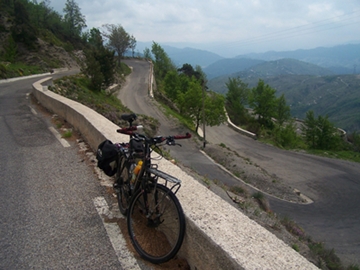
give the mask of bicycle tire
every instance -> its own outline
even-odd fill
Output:
[[[118,190],[116,194],[117,196],[117,200],[119,209],[121,213],[125,216],[127,215],[128,205],[129,207],[130,195],[131,192],[130,187],[130,178],[131,176],[129,171],[130,165],[129,163],[124,156],[121,156],[118,163],[119,165],[116,178],[118,182]]]
[[[155,264],[163,263],[173,258],[179,250],[183,241],[185,233],[185,217],[180,203],[174,193],[168,188],[162,185],[150,184],[145,190],[139,189],[134,195],[129,207],[127,222],[128,230],[133,246],[142,258]],[[147,202],[151,213],[150,218],[146,217],[145,201],[144,197],[146,189]]]

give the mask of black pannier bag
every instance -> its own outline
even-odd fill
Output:
[[[98,167],[103,170],[105,174],[109,176],[113,176],[116,172],[117,166],[116,161],[119,151],[118,147],[109,140],[106,140],[99,144],[97,151],[96,158],[98,161]]]

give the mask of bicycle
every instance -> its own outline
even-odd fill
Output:
[[[174,140],[181,139],[186,139],[191,137],[190,132],[185,135],[148,137],[136,132],[141,126],[133,126],[132,123],[137,118],[135,114],[125,114],[120,117],[129,123],[129,127],[117,129],[117,132],[131,136],[129,143],[122,143],[118,144],[119,152],[117,160],[117,171],[115,177],[114,189],[117,196],[118,204],[120,212],[127,217],[127,227],[131,241],[135,249],[142,258],[156,264],[165,262],[173,258],[179,250],[182,244],[185,233],[185,217],[180,202],[175,195],[181,186],[181,180],[157,169],[159,165],[150,163],[152,159],[151,154],[156,148],[161,152],[160,146],[165,144],[170,146],[179,145]],[[136,175],[135,169],[137,165],[139,171]],[[158,181],[162,179],[162,184]]]

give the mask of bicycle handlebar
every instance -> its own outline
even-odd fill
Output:
[[[140,125],[141,126],[129,126],[131,127],[117,129],[117,132],[120,133],[135,137],[146,141],[150,144],[157,144],[166,141],[166,144],[171,145],[175,145],[175,141],[174,140],[191,138],[191,134],[189,133],[184,134],[186,135],[181,135],[165,136],[148,137],[133,131],[144,128]]]
[[[131,127],[117,129],[117,132],[120,133],[127,135],[133,136],[134,135],[138,133],[133,132],[139,129],[141,129],[144,127],[141,125],[138,126],[129,126]]]

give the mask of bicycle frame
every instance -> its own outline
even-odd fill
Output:
[[[163,144],[172,145],[178,145],[174,140],[191,138],[191,134],[180,135],[163,137],[163,136],[150,137],[137,133],[138,127],[131,125],[136,118],[136,114],[127,114],[120,117],[129,123],[129,128],[118,128],[117,132],[130,136],[130,142],[118,144],[120,151],[117,163],[118,164],[117,177],[114,187],[117,194],[119,208],[122,214],[127,216],[127,224],[130,238],[137,252],[144,258],[154,263],[162,263],[174,257],[180,248],[184,238],[185,230],[185,217],[180,203],[175,195],[181,187],[181,180],[158,169],[158,164],[152,164],[152,159],[151,155],[154,150]],[[144,243],[152,237],[155,240],[166,241],[165,245],[161,244],[157,245],[155,249]],[[139,164],[140,159],[142,163],[140,170],[134,170],[135,164]],[[135,180],[132,176],[136,173]],[[160,232],[161,237],[157,237]]]
[[[145,139],[145,153],[143,159],[142,158],[143,163],[142,167],[138,175],[136,176],[135,189],[139,188],[139,183],[143,189],[146,187],[148,181],[152,182],[157,185],[159,177],[160,178],[165,180],[165,186],[168,186],[169,182],[173,184],[170,189],[175,195],[181,186],[181,180],[170,175],[162,171],[158,170],[158,164],[151,164],[151,150],[149,142]]]

